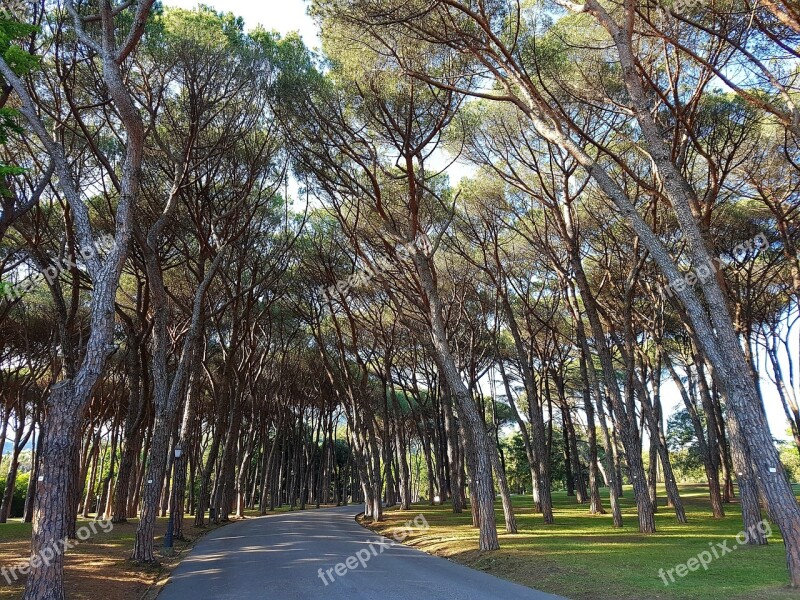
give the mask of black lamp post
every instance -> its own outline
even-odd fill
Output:
[[[174,525],[175,511],[177,507],[171,501],[169,516],[166,533],[164,539],[164,548],[165,554],[171,554],[173,550]],[[173,476],[172,478],[173,484],[171,488],[171,493],[174,494],[174,486],[175,482],[174,478],[175,466],[175,462],[181,458],[182,450],[179,446],[176,446],[174,453],[175,461],[173,461]]]

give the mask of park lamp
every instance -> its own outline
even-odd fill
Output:
[[[165,554],[169,554],[173,553],[174,537],[175,512],[176,508],[173,504],[170,509],[169,519],[167,525],[167,530],[164,539],[164,548]],[[182,448],[177,444],[174,449],[174,455],[175,459],[180,459],[182,455]],[[174,476],[173,478],[173,486],[174,484]],[[174,493],[173,489],[170,493]]]

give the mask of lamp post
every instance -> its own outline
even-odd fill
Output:
[[[172,554],[173,549],[174,520],[176,507],[174,502],[170,502],[169,520],[168,521],[166,533],[164,539],[164,554]],[[182,450],[179,446],[175,446],[174,455],[176,461],[181,458]],[[173,484],[171,487],[171,493],[174,499],[174,483],[175,461],[173,461],[172,478]]]

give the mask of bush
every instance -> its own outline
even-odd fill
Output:
[[[12,502],[10,518],[20,518],[24,516],[24,510],[30,473],[18,473],[15,483],[15,489]],[[6,479],[0,479],[0,498],[5,494],[6,484]]]
[[[800,482],[800,455],[797,448],[794,443],[782,443],[780,449],[780,460],[791,482]]]
[[[670,453],[670,458],[676,480],[680,483],[701,483],[707,481],[705,471],[702,463],[697,454],[690,449],[685,448]]]

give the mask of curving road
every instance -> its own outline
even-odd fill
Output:
[[[278,514],[233,523],[204,537],[173,573],[170,581],[159,596],[158,600],[318,600],[559,600],[559,597],[532,590],[389,541],[359,525],[353,518],[361,509],[360,504],[343,507]]]

